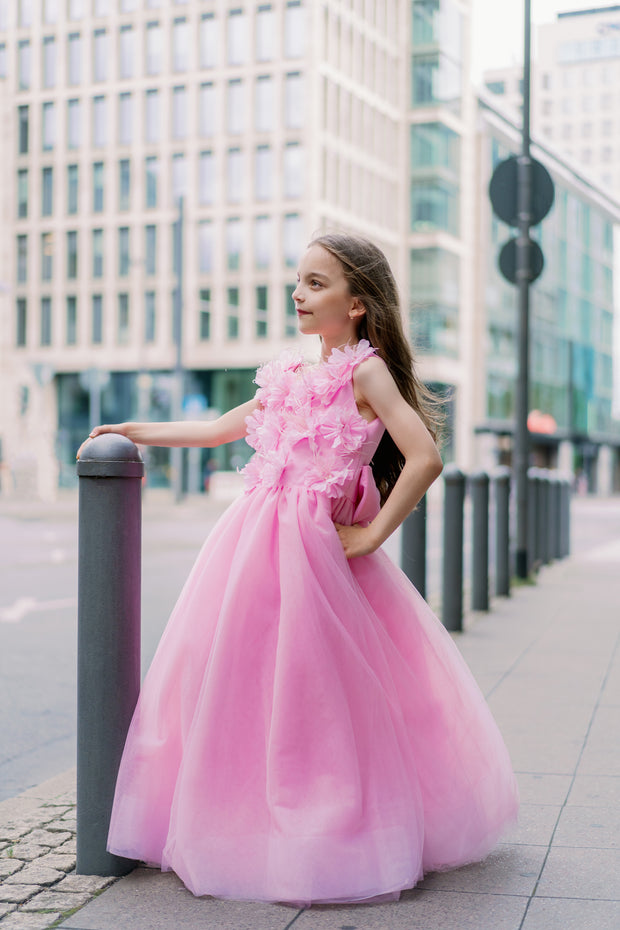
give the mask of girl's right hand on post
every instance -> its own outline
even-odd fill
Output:
[[[121,433],[120,424],[114,425],[105,424],[93,428],[88,437],[80,446],[76,455],[76,460],[79,460],[81,453],[89,441],[99,435],[112,432]]]

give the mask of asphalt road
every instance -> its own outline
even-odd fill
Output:
[[[10,797],[74,765],[76,718],[75,708],[77,616],[77,500],[73,494],[50,508],[26,502],[23,506],[13,503],[0,509],[0,800]],[[167,492],[146,492],[143,525],[143,628],[142,649],[143,669],[147,668],[177,596],[199,549],[223,506],[203,497],[172,506]],[[620,538],[620,497],[612,499],[576,498],[573,503],[572,551],[584,551]],[[431,507],[429,519],[429,602],[437,600],[440,568],[440,522]],[[387,547],[393,558],[398,558],[398,539],[391,540]]]

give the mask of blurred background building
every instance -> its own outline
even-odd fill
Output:
[[[515,371],[516,291],[500,280],[494,264],[501,232],[488,207],[487,186],[494,162],[518,146],[517,126],[487,95],[478,99],[470,79],[471,15],[470,0],[70,0],[0,0],[0,152],[2,156],[0,283],[2,493],[53,495],[57,486],[75,484],[75,450],[94,422],[168,418],[174,411],[174,378],[179,359],[184,370],[183,414],[193,418],[212,415],[250,398],[255,367],[299,340],[292,295],[299,255],[313,233],[339,226],[367,235],[386,250],[401,286],[406,328],[416,346],[423,378],[445,397],[448,427],[445,455],[465,467],[510,460]],[[539,150],[558,184],[555,208],[541,229],[548,266],[536,287],[534,316],[533,405],[539,410],[537,454],[543,463],[588,469],[592,489],[618,488],[618,427],[609,406],[610,327],[613,323],[613,235],[619,212],[602,187],[584,179],[555,146]],[[250,450],[241,443],[188,458],[188,484],[195,491],[210,468],[230,469],[242,463]],[[148,449],[149,483],[170,481],[169,450]],[[175,318],[175,293],[182,282],[182,328]],[[182,248],[174,247],[182,200]]]

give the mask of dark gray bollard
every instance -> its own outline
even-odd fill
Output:
[[[511,473],[507,467],[499,467],[494,474],[496,537],[495,582],[495,591],[498,596],[510,596],[510,583],[511,579],[510,564],[510,487]]]
[[[79,480],[78,653],[77,840],[77,874],[124,875],[134,867],[135,862],[107,853],[106,844],[118,767],[140,686],[141,511],[141,480],[144,473],[144,464],[135,443],[117,434],[103,434],[87,443],[77,466]]]
[[[528,473],[528,574],[538,569],[540,557],[539,550],[538,523],[539,495],[539,468],[530,467]]]
[[[554,473],[549,473],[549,539],[548,552],[550,560],[560,559],[559,525],[560,515],[560,486],[558,476]]]
[[[570,479],[562,479],[561,484],[560,530],[561,544],[561,557],[564,558],[570,554],[570,507],[572,491]]]
[[[427,507],[425,495],[420,501],[415,509],[403,522],[401,534],[401,567],[409,579],[424,598],[426,597],[426,529]]]
[[[550,485],[547,471],[541,468],[539,476],[538,519],[537,530],[539,538],[539,550],[540,560],[544,566],[550,562],[549,554],[550,528]]]
[[[443,550],[442,617],[444,626],[451,631],[461,631],[463,618],[463,542],[465,479],[463,472],[456,465],[449,465],[444,470],[445,499],[444,503]]]
[[[489,608],[489,476],[483,470],[470,476],[470,482],[472,501],[472,595],[471,606],[473,610],[487,611]]]

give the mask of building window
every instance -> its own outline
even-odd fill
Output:
[[[28,214],[28,189],[29,185],[28,180],[28,169],[19,169],[18,174],[17,201],[17,214],[18,218],[27,218]]]
[[[199,297],[199,340],[204,341],[210,340],[211,335],[211,289],[201,289]]]
[[[155,75],[161,73],[163,48],[162,41],[162,29],[159,22],[151,22],[147,24],[146,35],[146,73],[149,75]]]
[[[413,107],[424,106],[443,105],[455,112],[460,112],[461,88],[461,67],[441,53],[431,55],[414,57],[412,71],[412,103]]]
[[[44,88],[51,88],[55,86],[56,82],[56,44],[54,36],[46,36],[43,40],[43,84]]]
[[[21,40],[18,44],[18,86],[19,90],[26,90],[30,88],[31,78],[31,49],[29,40]]]
[[[189,46],[189,31],[188,24],[185,18],[178,18],[173,21],[172,40],[172,67],[175,72],[179,72],[186,71],[188,67],[188,59],[190,51]]]
[[[29,150],[29,108],[26,104],[18,108],[18,122],[19,126],[18,131],[18,154],[27,154]]]
[[[256,287],[256,306],[255,329],[255,334],[257,338],[267,338],[268,334],[268,290],[267,286],[261,285]]]
[[[85,0],[69,0],[68,4],[69,20],[78,20],[83,17],[84,13]]]
[[[118,275],[122,277],[129,275],[130,261],[130,252],[129,227],[121,227],[118,231]]]
[[[442,123],[435,123],[417,124],[411,126],[411,168],[414,173],[419,169],[437,168],[444,169],[450,172],[457,182],[460,169],[460,136]]]
[[[290,73],[286,75],[285,84],[284,109],[285,123],[285,127],[289,129],[295,129],[302,128],[304,121],[304,100],[303,93],[304,87],[302,74],[298,73]]]
[[[74,296],[67,296],[66,301],[66,345],[77,345],[77,298]]]
[[[75,164],[67,166],[67,213],[70,215],[78,213],[78,165]]]
[[[58,0],[44,0],[43,5],[43,16],[45,24],[53,24],[57,22],[58,14]]]
[[[93,212],[96,213],[103,212],[104,208],[104,162],[98,162],[93,164]]]
[[[229,287],[227,290],[227,338],[233,340],[239,337],[239,287]]]
[[[107,137],[107,102],[105,96],[100,95],[93,98],[93,147],[102,147],[106,145]]]
[[[42,106],[42,146],[44,151],[50,151],[54,149],[56,138],[55,111],[54,102],[45,102]]]
[[[229,202],[236,203],[242,199],[243,187],[243,156],[241,150],[237,148],[230,148],[227,153],[227,197]]]
[[[270,61],[274,59],[276,50],[275,47],[275,41],[277,32],[276,28],[274,11],[269,4],[264,6],[259,6],[256,17],[256,57],[258,61]]]
[[[159,164],[156,156],[150,156],[145,159],[145,192],[146,208],[153,208],[157,207],[158,199],[158,184]]]
[[[133,12],[137,9],[138,5],[138,0],[120,0],[120,6],[121,12]]]
[[[212,151],[202,151],[199,157],[199,181],[198,185],[199,193],[199,203],[202,205],[210,205],[214,203],[215,197],[215,159]]]
[[[266,269],[270,267],[271,263],[272,233],[272,221],[270,216],[257,216],[254,222],[254,264],[257,269]]]
[[[284,55],[288,58],[299,58],[303,56],[305,49],[305,31],[306,27],[305,18],[305,12],[299,0],[289,0],[286,6],[284,18]]]
[[[271,131],[274,127],[275,110],[274,105],[274,84],[272,76],[259,76],[255,85],[255,105],[254,116],[255,128],[257,132],[266,132]]]
[[[94,31],[93,46],[93,80],[96,82],[102,82],[107,80],[108,61],[109,57],[108,52],[108,44],[107,33],[105,29],[98,29]]]
[[[6,43],[2,42],[0,45],[0,79],[3,79],[7,77],[7,52]]]
[[[25,298],[17,298],[16,303],[16,346],[22,347],[27,345],[27,302]]]
[[[198,245],[199,273],[212,273],[214,261],[214,240],[213,225],[210,220],[201,220],[198,225]]]
[[[103,229],[92,229],[92,260],[93,258],[92,274],[93,278],[102,278],[104,270],[104,252]]]
[[[157,227],[154,225],[147,225],[145,228],[145,272],[148,277],[156,274],[157,258]]]
[[[73,33],[68,36],[68,59],[67,63],[68,75],[68,81],[69,85],[76,85],[80,83],[81,79],[81,38],[79,33]]]
[[[129,342],[129,326],[130,322],[129,315],[129,295],[125,292],[118,295],[117,343],[123,346]]]
[[[273,189],[273,161],[271,148],[265,145],[257,147],[255,155],[255,196],[257,200],[267,200],[272,197]]]
[[[32,0],[18,0],[18,23],[20,27],[30,27],[32,24]]]
[[[27,235],[19,235],[17,238],[17,283],[27,283],[28,271],[27,265],[28,263],[28,239]]]
[[[225,237],[226,241],[227,267],[230,270],[238,270],[240,267],[242,248],[242,227],[240,218],[229,218],[226,223],[226,233]]]
[[[67,279],[73,279],[77,278],[78,270],[78,246],[77,231],[68,231],[66,235],[67,261]]]
[[[230,134],[239,134],[244,131],[246,123],[246,110],[245,87],[244,83],[239,79],[233,79],[228,81],[227,90],[227,129]]]
[[[174,204],[180,198],[185,196],[187,192],[187,161],[184,153],[175,153],[172,158],[172,167],[171,190]]]
[[[156,338],[156,295],[154,291],[146,291],[144,297],[145,297],[144,310],[145,315],[144,320],[144,339],[145,343],[154,343]]]
[[[43,347],[50,346],[52,342],[52,315],[51,298],[47,297],[42,297],[40,304],[40,345]]]
[[[91,322],[91,336],[93,344],[98,345],[103,342],[103,300],[102,295],[92,295],[92,300],[91,309],[92,313]]]
[[[217,23],[213,14],[204,14],[200,20],[199,31],[199,60],[200,68],[206,69],[215,67],[217,63],[218,41],[217,31],[218,31]]]
[[[228,17],[228,33],[227,50],[228,64],[233,65],[243,64],[247,62],[248,58],[247,51],[247,18],[242,9],[230,10]]]
[[[119,94],[118,129],[118,140],[120,145],[130,145],[133,140],[133,128],[134,124],[133,109],[133,97],[131,93],[127,92]]]
[[[120,30],[119,55],[119,77],[123,79],[132,78],[134,73],[135,55],[134,31],[132,25],[121,25]]]
[[[77,149],[80,145],[81,126],[80,105],[79,99],[72,99],[67,102],[67,147],[70,149]]]
[[[302,221],[300,215],[295,213],[285,215],[283,223],[283,256],[286,267],[296,267],[300,257],[303,247],[302,234]]]
[[[211,83],[205,83],[200,85],[199,98],[199,132],[202,137],[210,137],[214,135],[216,127],[216,94],[214,85]]]
[[[296,288],[296,284],[287,284],[284,288],[284,306],[285,310],[284,331],[284,336],[288,338],[298,336],[298,320],[292,295]]]
[[[285,197],[290,198],[296,198],[302,196],[303,192],[303,147],[298,143],[289,143],[284,147],[283,170],[283,192]]]
[[[53,194],[54,190],[53,179],[53,167],[43,167],[42,172],[41,201],[41,216],[50,216],[53,212]]]
[[[155,143],[159,141],[160,135],[159,100],[159,95],[156,89],[146,90],[145,101],[145,141],[148,143]]]
[[[123,159],[119,161],[119,211],[125,211],[130,209],[131,172],[130,159]]]
[[[451,357],[458,357],[458,329],[460,262],[459,256],[441,248],[414,249],[410,253],[411,304],[410,333],[413,342],[423,352]]]
[[[41,280],[44,282],[52,280],[53,272],[53,236],[51,232],[41,233]]]
[[[178,86],[173,88],[172,101],[172,134],[174,139],[185,139],[188,131],[188,120],[187,91],[184,86]]]
[[[444,230],[456,236],[459,232],[459,208],[458,185],[449,181],[438,178],[420,178],[412,182],[411,189],[411,228],[413,232],[422,232],[434,230]]]

